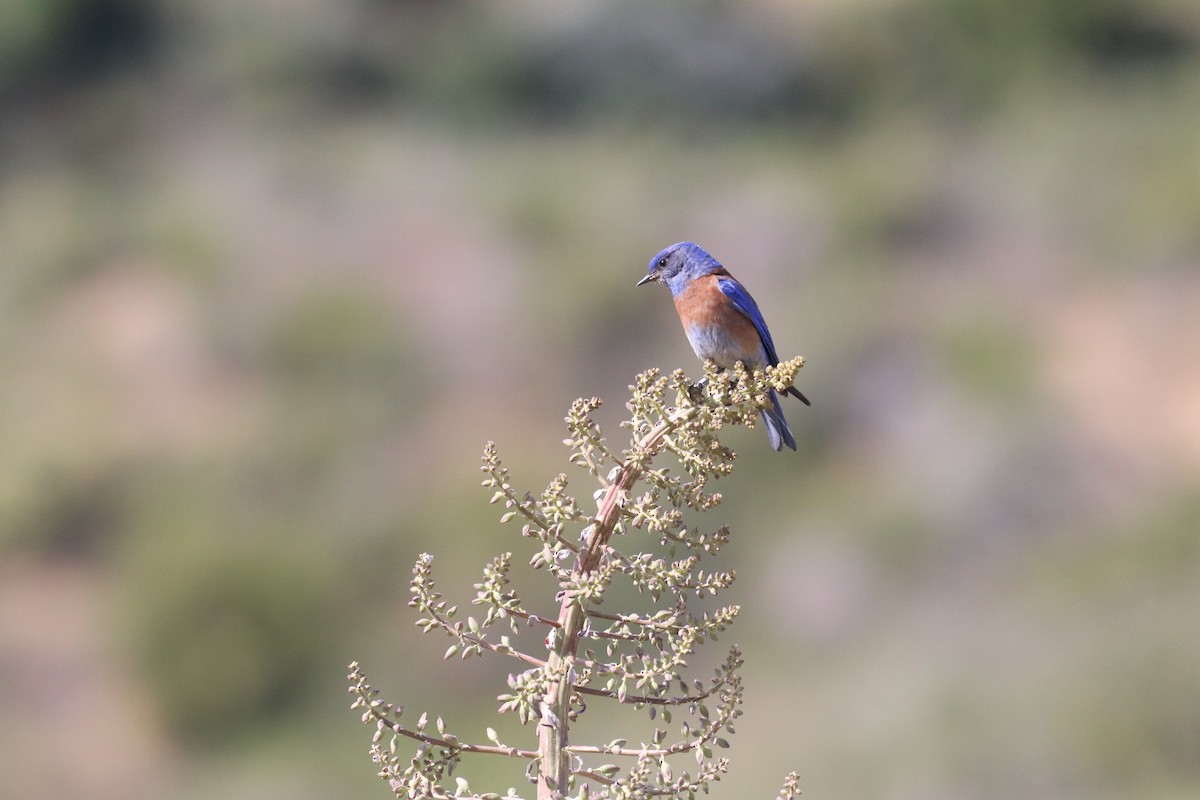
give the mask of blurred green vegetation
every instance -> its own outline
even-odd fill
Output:
[[[171,535],[172,547],[157,546],[149,563],[138,570],[133,621],[139,637],[137,654],[144,664],[150,688],[160,700],[163,715],[182,742],[216,742],[257,721],[279,715],[325,677],[317,674],[341,666],[326,656],[328,648],[339,641],[332,617],[334,611],[348,612],[332,603],[328,586],[333,576],[314,559],[299,559],[281,542],[269,551],[260,541],[253,544],[261,553],[183,538],[177,529],[163,528],[158,533]]]
[[[408,567],[420,551],[434,552],[447,594],[467,587],[490,554],[515,548],[476,485],[482,442],[496,438],[518,482],[537,492],[562,467],[560,419],[574,396],[602,395],[612,438],[627,382],[645,366],[695,368],[666,296],[632,286],[658,248],[686,237],[703,243],[752,289],[784,354],[809,358],[800,382],[814,408],[787,407],[801,450],[791,459],[768,451],[757,431],[730,434],[741,458],[720,513],[738,535],[729,555],[744,577],[748,702],[727,791],[769,797],[780,774],[797,768],[809,795],[876,797],[1186,798],[1200,790],[1200,645],[1192,622],[1200,602],[1200,328],[1194,310],[1200,291],[1200,12],[1191,0],[879,0],[543,4],[361,0],[278,5],[131,0],[21,2],[0,7],[0,551],[3,660],[0,763],[20,796],[231,797],[380,793],[341,683],[344,662],[360,657],[382,689],[483,731],[508,664],[438,662],[445,643],[418,638],[405,608]],[[74,712],[79,768],[66,775],[51,719]]]

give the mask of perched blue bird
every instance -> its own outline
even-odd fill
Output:
[[[721,368],[732,368],[738,360],[750,368],[778,364],[779,360],[767,325],[756,303],[749,293],[714,257],[693,242],[680,242],[662,250],[650,261],[647,275],[638,282],[638,286],[651,282],[660,282],[670,289],[683,327],[694,352],[701,359],[711,358]],[[796,443],[783,415],[776,392],[772,389],[770,396],[772,407],[761,412],[773,448],[778,451],[785,445],[795,451]],[[793,386],[786,391],[810,406],[810,401]]]

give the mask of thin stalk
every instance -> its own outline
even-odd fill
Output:
[[[570,677],[578,650],[586,612],[575,598],[564,595],[558,616],[559,632],[555,647],[548,659],[549,673],[554,676],[544,696],[539,733],[539,751],[540,755],[537,800],[559,800],[565,796],[570,778],[569,716],[573,682]],[[620,516],[620,511],[633,486],[645,468],[635,461],[623,465],[616,479],[609,487],[602,500],[590,534],[582,552],[578,555],[574,571],[576,577],[586,576],[598,567]],[[635,452],[654,453],[667,434],[695,413],[694,407],[686,407],[667,415],[636,444]]]

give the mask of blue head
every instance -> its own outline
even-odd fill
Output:
[[[680,294],[692,280],[723,269],[722,265],[712,256],[699,246],[691,242],[679,242],[662,250],[649,262],[648,273],[637,285],[655,281],[665,284],[671,291],[673,296]]]

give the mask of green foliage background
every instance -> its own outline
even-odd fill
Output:
[[[381,796],[342,683],[345,662],[359,657],[388,697],[407,698],[482,736],[507,664],[439,662],[444,643],[420,640],[405,606],[408,567],[420,551],[437,553],[441,587],[468,586],[503,535],[477,483],[481,445],[496,438],[517,481],[536,489],[562,469],[562,416],[575,396],[605,396],[611,426],[632,376],[647,366],[697,368],[662,291],[632,288],[654,251],[682,238],[706,245],[759,297],[783,357],[807,356],[800,383],[814,408],[787,407],[801,453],[773,454],[758,431],[729,434],[741,457],[718,515],[731,522],[748,696],[725,793],[768,797],[791,768],[809,797],[1193,798],[1200,786],[1200,249],[1200,15],[1191,0],[855,0],[851,2],[482,3],[385,0],[185,3],[172,0],[21,0],[0,7],[0,715],[0,768],[16,797],[207,798]]]

